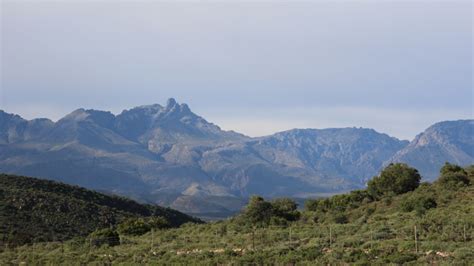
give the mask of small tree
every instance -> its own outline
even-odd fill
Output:
[[[465,186],[470,184],[470,180],[468,174],[462,167],[446,162],[444,166],[440,169],[440,176],[438,180],[439,183],[445,187],[450,188],[454,188],[462,186]]]
[[[268,225],[273,214],[273,208],[272,204],[266,201],[260,196],[252,196],[249,201],[249,202],[244,211],[244,217],[246,221],[252,224],[260,226]]]
[[[285,219],[289,221],[294,221],[299,219],[300,214],[297,210],[297,203],[293,200],[289,198],[280,198],[272,201],[271,203],[273,210],[274,215]]]
[[[453,164],[448,163],[450,162],[445,162],[444,166],[440,169],[440,172],[441,176],[445,175],[449,173],[457,173],[459,172],[467,175],[466,171],[461,167],[457,165]]]
[[[418,187],[420,183],[421,177],[417,170],[408,166],[407,164],[399,163],[391,164],[384,169],[379,176],[374,177],[368,184],[368,191],[371,196],[378,198],[382,196],[391,192],[398,194],[402,194],[414,190]]]
[[[306,211],[312,211],[314,212],[318,210],[319,202],[321,200],[315,199],[307,199],[305,202],[305,206],[304,206]]]

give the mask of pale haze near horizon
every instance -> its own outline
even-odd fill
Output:
[[[472,20],[472,1],[431,1],[373,2],[366,1],[306,2],[231,2],[179,3],[146,1],[142,2],[29,2],[1,1],[1,65],[0,109],[28,118],[47,117],[55,120],[80,107],[111,111],[117,113],[135,106],[156,103],[165,104],[167,98],[174,97],[180,102],[189,104],[193,111],[223,128],[254,136],[259,136],[293,128],[366,127],[403,139],[411,139],[433,123],[444,120],[473,119]]]

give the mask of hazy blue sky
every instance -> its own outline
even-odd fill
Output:
[[[357,126],[370,127],[400,138],[410,139],[436,121],[473,117],[472,18],[472,1],[350,1],[278,2],[264,1],[259,3],[230,1],[222,2],[159,2],[73,1],[53,2],[1,1],[1,72],[0,108],[29,118],[46,117],[57,119],[79,107],[109,110],[115,113],[132,106],[164,102],[170,97],[189,104],[192,110],[225,129],[231,129],[255,136],[296,127],[313,128]]]

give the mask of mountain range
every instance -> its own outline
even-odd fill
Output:
[[[268,197],[287,196],[300,198],[321,196],[364,187],[367,181],[390,162],[404,162],[418,169],[426,181],[436,178],[438,170],[446,161],[462,165],[474,164],[474,120],[445,121],[435,124],[420,134],[411,142],[398,139],[371,129],[362,128],[294,129],[263,137],[253,138],[231,131],[225,131],[192,112],[188,106],[169,99],[165,107],[158,104],[136,107],[116,115],[103,111],[79,109],[54,122],[48,119],[25,120],[19,116],[0,111],[0,172],[52,179],[105,192],[129,196],[142,202],[159,204],[172,207],[184,212],[202,217],[225,216],[239,210],[249,195],[256,194]]]

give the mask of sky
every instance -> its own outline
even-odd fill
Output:
[[[473,118],[473,56],[472,1],[439,1],[340,0],[332,1],[171,1],[48,1],[0,0],[1,17],[0,24],[0,109],[29,119],[43,117],[55,120],[80,107],[111,111],[116,114],[135,106],[157,103],[164,104],[171,97],[189,105],[194,112],[227,130],[233,130],[252,136],[260,136],[294,128],[369,127],[398,138],[409,140],[435,122]]]

